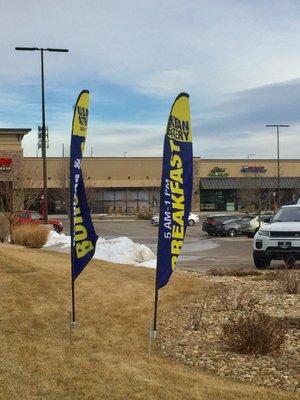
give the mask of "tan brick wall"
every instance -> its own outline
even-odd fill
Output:
[[[94,158],[85,158],[83,164],[84,173],[87,179],[87,183],[90,187],[111,188],[150,187],[160,187],[162,159],[158,157],[134,157],[98,158]],[[211,170],[215,167],[225,168],[230,177],[249,177],[254,174],[246,174],[241,172],[242,167],[246,165],[252,166],[257,165],[265,167],[267,171],[261,176],[272,177],[277,177],[277,160],[209,160],[194,158],[194,176],[193,187],[192,208],[195,212],[200,210],[200,203],[199,182],[201,178],[208,177]],[[60,186],[59,178],[59,170],[63,168],[68,169],[69,158],[48,158],[48,184],[49,188],[55,188]],[[295,177],[300,177],[300,160],[281,160],[280,165],[280,176]],[[25,163],[30,164],[32,169],[42,176],[42,158],[25,158]]]

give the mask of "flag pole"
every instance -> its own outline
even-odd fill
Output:
[[[71,324],[74,325],[75,325],[76,321],[75,316],[75,283],[73,277],[71,278],[72,280],[72,286],[71,284],[72,292],[72,315]]]
[[[75,315],[75,291],[74,270],[74,260],[73,253],[74,231],[74,187],[72,170],[72,158],[70,153],[70,212],[69,210],[70,216],[70,228],[71,244],[70,248],[71,264],[71,290],[72,296],[71,294],[72,300],[71,299],[72,306],[71,319],[70,324],[71,322],[71,326],[74,326],[76,322]],[[70,152],[72,147],[73,146],[70,146]]]
[[[156,265],[156,271],[155,288],[155,292],[154,309],[154,313],[153,328],[153,332],[152,337],[155,341],[156,340],[157,328],[157,318],[158,300],[158,271],[158,265]]]

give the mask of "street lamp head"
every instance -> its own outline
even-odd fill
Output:
[[[269,124],[264,126],[268,127],[290,127],[290,125],[284,124]]]
[[[61,49],[51,48],[48,48],[44,49],[44,50],[52,52],[69,52],[69,49]]]
[[[35,47],[15,47],[15,50],[28,51],[33,51],[40,50],[39,48]]]
[[[59,52],[67,52],[70,50],[66,49],[49,48],[45,48],[29,47],[15,47],[15,50],[28,51],[38,51],[36,50],[42,51]]]

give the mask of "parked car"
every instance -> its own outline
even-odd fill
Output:
[[[257,215],[252,218],[248,220],[245,219],[242,223],[241,229],[243,234],[244,234],[250,238],[253,238],[255,234],[259,229],[261,227],[266,224],[270,223],[271,220],[273,216],[272,214],[265,214],[263,215]]]
[[[223,214],[213,214],[215,215],[210,215],[207,217],[206,218],[202,225],[202,231],[206,232],[210,235],[215,235],[216,233],[216,227],[218,223],[222,223],[226,221],[231,220],[236,217],[231,215]]]
[[[245,217],[241,218],[234,218],[227,221],[222,222],[218,222],[216,226],[216,235],[234,237],[243,233],[242,230],[242,224],[247,221],[251,219],[251,217]]]
[[[43,224],[44,222],[43,216],[39,213],[35,211],[29,210],[23,210],[18,212],[16,219],[16,224],[19,225],[31,223],[32,224]],[[55,231],[59,233],[63,231],[63,225],[61,221],[57,219],[48,219],[48,224],[52,226]]]
[[[270,224],[267,224],[261,227],[255,235],[253,243],[253,257],[254,263],[257,268],[262,269],[269,267],[272,260],[277,259],[283,259],[288,266],[293,266],[296,260],[300,260],[300,208],[299,204],[282,206],[274,216]]]
[[[192,226],[199,222],[199,216],[195,214],[191,213],[189,215],[188,221],[188,225],[191,226]],[[155,214],[150,220],[151,225],[158,226],[159,224],[159,214]]]

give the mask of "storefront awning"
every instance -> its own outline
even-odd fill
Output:
[[[278,184],[277,177],[262,177],[254,178],[256,177],[242,178],[218,177],[212,178],[200,178],[200,189],[258,189],[276,189]],[[280,180],[280,187],[283,189],[291,189],[300,188],[300,177],[281,177]]]

